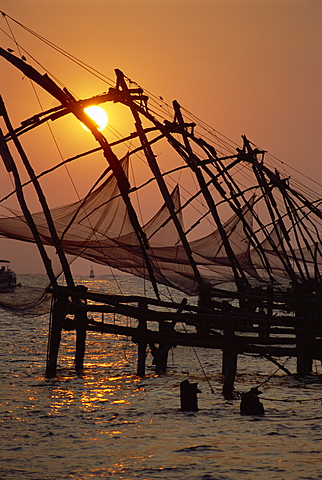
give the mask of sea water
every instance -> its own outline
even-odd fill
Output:
[[[239,412],[239,400],[225,401],[222,396],[221,353],[214,350],[176,346],[169,354],[169,367],[166,375],[155,376],[151,354],[147,359],[146,378],[136,377],[137,346],[125,337],[88,332],[86,346],[85,369],[83,375],[75,375],[74,368],[75,332],[63,332],[57,377],[49,380],[44,377],[47,345],[48,315],[22,316],[6,311],[0,311],[0,425],[1,429],[0,478],[8,480],[118,479],[129,480],[177,479],[224,480],[255,479],[268,480],[295,479],[316,480],[322,478],[322,391],[320,362],[314,364],[315,375],[300,379],[287,375],[266,360],[250,356],[240,356],[235,387],[240,393],[265,382],[261,389],[266,415],[262,417],[241,416]],[[187,379],[197,384],[201,392],[198,396],[199,412],[180,412],[180,382]],[[114,288],[109,277],[100,277],[84,283],[112,293]],[[124,294],[138,293],[136,281],[129,277],[120,277]],[[296,372],[295,360],[289,359],[285,365],[289,370]],[[133,320],[127,319],[128,325],[135,324]]]

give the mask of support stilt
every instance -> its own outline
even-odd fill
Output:
[[[137,375],[141,377],[144,377],[145,375],[145,366],[146,356],[147,342],[145,341],[140,341],[138,344],[138,358]]]
[[[225,399],[233,399],[234,383],[236,373],[237,369],[237,364],[238,354],[235,343],[235,337],[233,328],[230,326],[225,329],[224,334],[224,342],[222,362],[222,373],[224,377],[223,394]]]
[[[155,366],[156,370],[156,374],[159,375],[165,374],[167,369],[168,353],[171,348],[171,345],[161,343],[157,348],[154,343],[150,343],[151,352],[153,356],[153,363]]]
[[[66,313],[66,308],[67,298],[64,294],[54,298],[54,303],[52,311],[52,317],[49,334],[48,342],[47,357],[46,370],[45,374],[47,378],[52,378],[56,376],[58,354],[61,337],[62,324],[64,320]]]
[[[168,355],[169,352],[172,347],[172,345],[165,342],[161,342],[157,348],[154,343],[150,343],[151,352],[154,358],[153,363],[156,368],[156,374],[159,375],[165,374],[167,369]],[[175,325],[171,322],[161,322],[159,325],[159,331],[165,333],[174,331],[174,327]],[[185,302],[182,307],[186,304]]]
[[[139,320],[138,331],[138,356],[137,375],[141,377],[145,377],[145,364],[147,353],[147,342],[146,338],[147,322],[146,317],[143,310],[147,310],[145,304],[142,308],[142,316]]]
[[[307,330],[302,330],[296,332],[297,362],[297,371],[298,375],[303,376],[308,375],[312,373],[313,362],[312,347],[316,336],[312,327],[309,326],[314,323],[308,322],[306,326]],[[295,317],[306,317],[313,321],[314,318],[319,318],[319,310],[317,302],[317,297],[314,293],[311,286],[303,284],[304,285],[296,285],[294,289],[295,291],[295,305],[296,303]]]
[[[312,351],[310,347],[315,338],[315,336],[308,333],[304,334],[302,331],[301,333],[296,334],[297,354],[297,375],[303,376],[308,375],[312,373],[313,360],[312,355]]]
[[[80,373],[83,371],[84,365],[85,347],[86,341],[87,319],[87,315],[85,311],[80,311],[75,315],[76,323],[76,341],[75,364],[75,368],[76,372]],[[79,292],[84,292],[86,295],[87,287],[80,285],[75,288]],[[84,302],[86,300],[78,300]]]

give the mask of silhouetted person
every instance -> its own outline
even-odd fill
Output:
[[[240,415],[265,415],[263,404],[260,402],[258,397],[262,392],[258,390],[258,387],[252,387],[249,392],[242,393],[242,397],[240,407]]]

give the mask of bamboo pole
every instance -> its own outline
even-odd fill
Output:
[[[125,101],[129,106],[135,121],[135,125],[146,157],[150,168],[158,184],[161,193],[164,199],[173,222],[175,226],[195,276],[196,280],[201,287],[202,283],[202,279],[195,261],[189,244],[175,210],[172,199],[158,165],[154,154],[144,131],[141,120],[131,95],[131,93],[126,84],[123,73],[117,69],[116,72],[118,85],[122,87],[122,92],[125,96]]]
[[[59,238],[45,196],[33,169],[21,144],[17,136],[16,136],[4,104],[1,98],[1,112],[9,132],[25,167],[33,184],[46,219],[51,236],[65,276],[67,284],[70,288],[74,288],[74,282],[67,259],[64,252]],[[26,219],[29,226],[30,219]]]
[[[0,56],[2,56],[25,74],[29,78],[35,82],[54,97],[83,123],[86,125],[102,148],[103,154],[115,175],[120,192],[128,211],[129,217],[138,240],[147,269],[157,298],[159,298],[158,290],[152,264],[147,252],[148,244],[145,234],[142,229],[139,222],[135,211],[129,197],[130,184],[118,159],[112,150],[110,145],[105,137],[97,128],[95,124],[84,111],[84,105],[76,100],[66,88],[62,89],[46,74],[42,75],[34,68],[19,58],[0,47]]]

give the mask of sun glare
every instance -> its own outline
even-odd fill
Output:
[[[108,120],[108,116],[104,109],[98,106],[91,106],[84,108],[85,113],[95,122],[98,127],[98,130],[101,131],[107,126]],[[90,130],[82,123],[83,128],[88,131]]]

